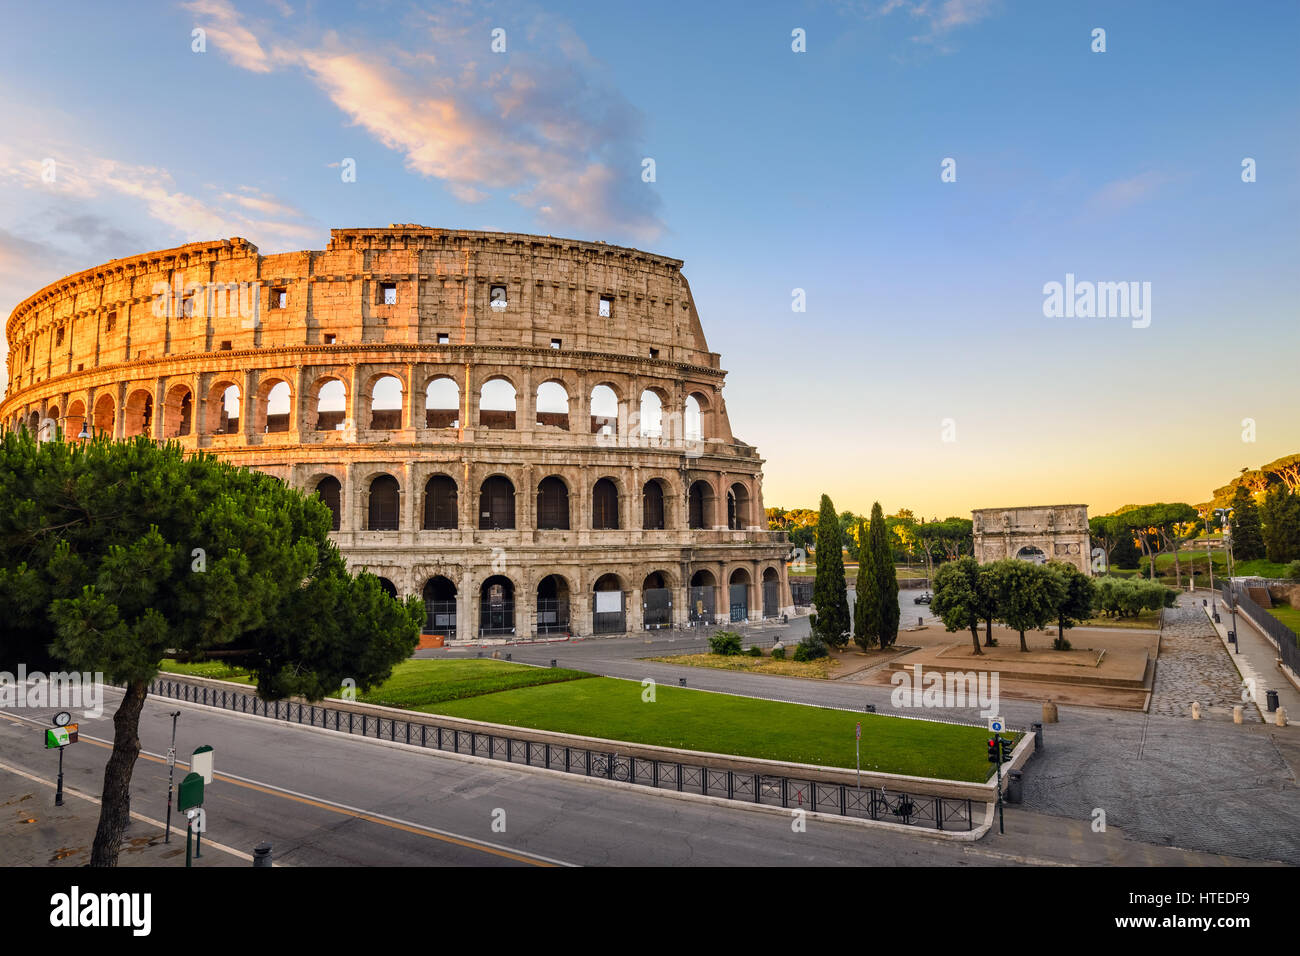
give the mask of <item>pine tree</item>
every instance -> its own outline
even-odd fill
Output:
[[[1277,563],[1286,563],[1300,556],[1300,497],[1279,483],[1268,490],[1261,512],[1263,523],[1263,534],[1268,560]]]
[[[1265,551],[1258,508],[1248,488],[1243,485],[1238,485],[1232,501],[1231,532],[1233,555],[1236,561],[1244,562],[1264,557]]]
[[[877,576],[875,570],[876,555],[871,543],[871,536],[867,522],[860,520],[858,528],[859,550],[859,563],[853,612],[854,620],[854,640],[864,650],[875,647],[879,641],[881,619],[876,582]]]
[[[875,579],[875,599],[878,607],[879,621],[876,631],[877,638],[882,649],[890,647],[896,642],[901,614],[898,602],[898,585],[888,533],[881,505],[877,501],[872,507],[869,535],[869,550],[872,555],[873,572]]]
[[[816,568],[813,598],[816,614],[812,621],[812,628],[828,645],[839,646],[846,644],[850,623],[842,550],[842,536],[840,520],[828,495],[822,495],[817,531]]]

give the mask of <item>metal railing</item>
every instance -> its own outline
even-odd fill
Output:
[[[1276,647],[1283,663],[1295,673],[1300,674],[1300,645],[1298,641],[1297,634],[1253,600],[1247,592],[1246,586],[1240,583],[1225,582],[1221,587],[1223,599],[1230,609],[1235,605],[1238,611],[1245,614],[1252,623],[1256,625]]]
[[[148,693],[226,710],[433,749],[624,782],[655,789],[687,792],[739,801],[897,823],[938,830],[973,830],[975,805],[971,799],[892,791],[882,788],[718,768],[681,761],[635,756],[602,749],[569,746],[507,735],[382,716],[293,701],[265,701],[251,693],[191,684],[182,680],[158,678],[149,685]]]

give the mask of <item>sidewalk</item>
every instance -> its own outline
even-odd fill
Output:
[[[1202,610],[1210,618],[1217,600],[1220,622],[1215,627],[1220,639],[1245,681],[1254,688],[1253,698],[1264,720],[1272,725],[1276,715],[1266,711],[1265,690],[1277,690],[1280,705],[1286,709],[1289,724],[1300,723],[1300,693],[1277,665],[1278,652],[1274,644],[1239,611],[1236,616],[1237,650],[1228,642],[1227,633],[1232,626],[1233,616],[1223,604],[1221,593],[1200,588],[1194,594],[1195,598],[1210,601]]]
[[[98,798],[64,786],[64,806],[55,806],[55,783],[7,765],[0,765],[0,845],[4,845],[6,866],[73,867],[88,866],[100,811]],[[185,867],[186,836],[182,814],[179,831],[174,816],[170,843],[164,843],[163,823],[132,812],[132,819],[125,832],[117,865],[128,867]],[[252,866],[250,856],[204,840],[201,857],[193,860],[194,867]]]

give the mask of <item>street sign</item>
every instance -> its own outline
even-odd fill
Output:
[[[57,749],[78,742],[78,724],[73,723],[62,727],[51,728],[46,730],[46,749]]]
[[[192,772],[201,774],[205,785],[211,784],[213,777],[213,764],[214,752],[212,747],[208,745],[202,745],[193,752],[190,767]]]
[[[178,789],[178,797],[177,808],[182,811],[201,806],[203,802],[204,781],[201,775],[191,771],[181,782]]]
[[[859,721],[856,726],[856,739],[860,740],[861,736],[861,725]]]
[[[990,717],[988,720],[988,729],[994,733],[1002,733],[1005,729],[1005,725],[1002,717]]]

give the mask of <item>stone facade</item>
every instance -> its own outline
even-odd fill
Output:
[[[976,509],[972,513],[975,556],[982,564],[1011,557],[1040,562],[1055,560],[1069,563],[1090,574],[1090,539],[1086,505],[1053,505],[1033,507]]]
[[[21,302],[7,322],[10,383],[0,410],[3,426],[169,439],[266,472],[325,499],[336,515],[335,538],[353,569],[368,568],[400,594],[421,594],[430,606],[429,628],[462,638],[511,633],[620,631],[701,621],[755,619],[791,612],[784,533],[767,531],[758,450],[732,437],[719,355],[709,351],[680,261],[627,248],[539,236],[394,226],[386,229],[333,229],[328,249],[263,256],[243,238],[206,242],[120,259],[61,279]]]

